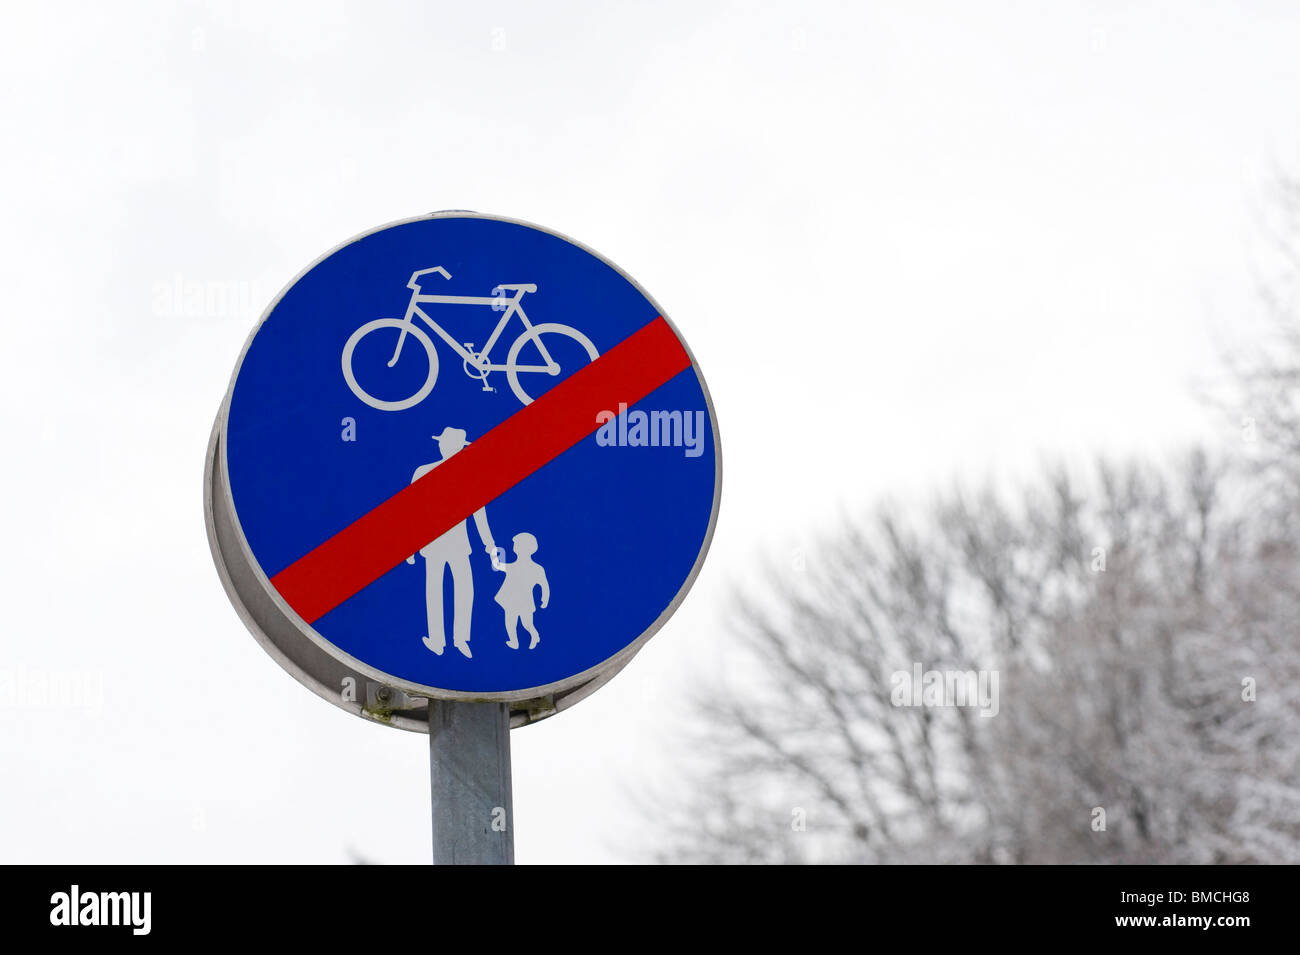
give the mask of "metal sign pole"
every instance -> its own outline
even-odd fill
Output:
[[[430,700],[428,710],[431,772],[433,864],[438,865],[457,864],[506,865],[514,864],[513,819],[508,704]]]

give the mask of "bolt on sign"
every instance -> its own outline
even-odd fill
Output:
[[[722,486],[718,425],[703,376],[678,331],[654,300],[621,270],[591,250],[550,230],[511,219],[459,211],[437,213],[384,226],[350,240],[315,261],[272,302],[245,345],[213,428],[205,473],[205,505],[210,546],[228,595],[252,633],[277,662],[317,694],[354,713],[408,730],[426,731],[427,700],[508,702],[513,726],[561,711],[608,681],[669,618],[699,572],[716,523]]]

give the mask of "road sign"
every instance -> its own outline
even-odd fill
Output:
[[[454,211],[403,221],[364,234],[327,253],[287,287],[269,308],[245,346],[212,433],[206,488],[210,542],[229,595],[255,635],[282,665],[322,696],[354,712],[409,729],[427,730],[425,699],[509,702],[513,725],[550,715],[603,684],[654,634],[680,603],[701,566],[716,521],[722,477],[718,430],[705,382],[677,331],[650,297],[618,268],[583,246],[546,229],[503,218]]]

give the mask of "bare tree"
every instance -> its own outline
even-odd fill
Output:
[[[909,519],[883,506],[821,540],[801,567],[769,565],[762,586],[735,596],[732,673],[696,691],[697,735],[682,797],[657,800],[651,809],[660,860],[762,862],[1300,862],[1300,319],[1300,180],[1280,179],[1265,227],[1273,252],[1259,286],[1273,335],[1227,358],[1232,385],[1217,403],[1241,424],[1241,441],[1217,457],[1195,450],[1170,466],[1098,462],[1089,476],[1052,470],[1018,494],[952,491]],[[997,678],[993,707],[896,692],[917,672]]]
[[[1300,561],[1294,524],[1252,500],[1253,476],[1235,474],[1196,451],[1170,469],[1102,464],[1083,486],[1060,470],[1014,500],[992,492],[947,495],[911,526],[885,508],[825,539],[801,571],[771,566],[762,589],[737,595],[732,636],[739,661],[726,684],[701,688],[695,766],[684,797],[655,805],[660,860],[727,862],[1300,862],[1300,649],[1295,634]],[[915,670],[997,679],[994,705],[955,705],[942,695],[900,706],[899,687]]]

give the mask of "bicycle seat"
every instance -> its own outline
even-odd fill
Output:
[[[494,291],[498,290],[512,290],[530,293],[536,292],[537,288],[536,284],[500,284],[494,288]]]

